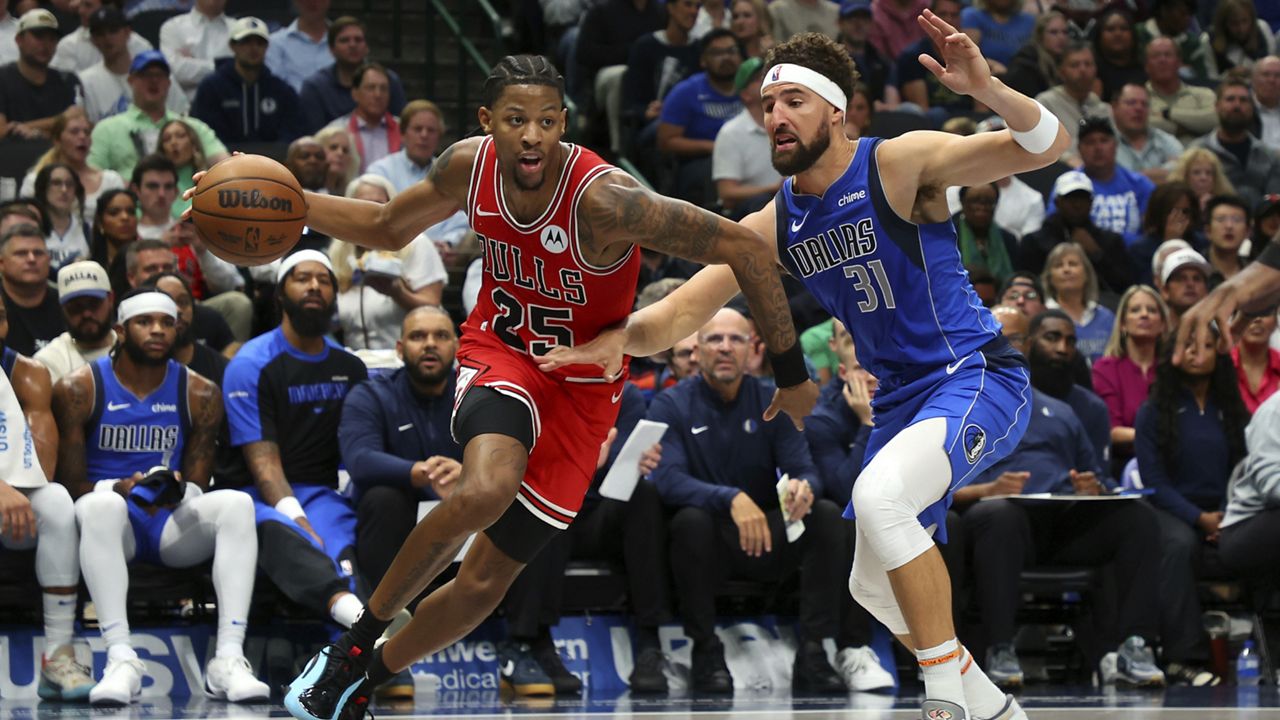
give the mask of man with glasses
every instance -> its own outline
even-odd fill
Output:
[[[1250,259],[1241,253],[1243,244],[1250,234],[1251,215],[1248,206],[1236,196],[1224,196],[1212,198],[1206,206],[1206,234],[1209,240],[1208,261],[1213,268],[1208,278],[1208,285],[1210,290],[1238,273]]]
[[[694,642],[691,685],[695,692],[732,693],[733,685],[715,629],[715,590],[720,583],[732,577],[778,581],[801,568],[800,646],[794,665],[793,688],[804,692],[845,693],[845,683],[828,662],[822,640],[836,637],[847,569],[841,553],[830,551],[845,544],[839,506],[821,497],[822,483],[803,436],[785,419],[760,421],[773,389],[745,372],[753,333],[749,321],[736,310],[722,309],[698,332],[697,353],[700,372],[654,398],[648,418],[669,425],[662,442],[662,460],[650,476],[665,504],[675,510],[670,526],[672,574],[686,634]],[[806,530],[796,539],[786,525],[802,519]],[[776,486],[782,472],[791,478],[781,494]]]

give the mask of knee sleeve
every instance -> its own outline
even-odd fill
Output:
[[[77,585],[79,581],[78,547],[79,543],[74,505],[66,488],[59,484],[49,484],[32,491],[28,494],[37,525],[36,575],[41,587],[68,587]]]
[[[909,630],[903,614],[895,598],[886,573],[882,572],[878,574],[869,569],[864,569],[861,575],[870,577],[860,577],[859,566],[855,563],[849,579],[849,590],[855,601],[865,609],[892,633],[898,636],[909,635]]]
[[[128,511],[125,499],[115,492],[92,492],[82,496],[74,505],[77,523],[82,537],[86,543],[110,541],[119,537],[128,522]]]
[[[219,491],[204,494],[209,500],[205,501],[214,507],[214,515],[219,531],[235,532],[239,534],[256,536],[254,503],[251,497],[245,493],[236,491]]]

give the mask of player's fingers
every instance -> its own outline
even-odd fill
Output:
[[[1217,323],[1220,330],[1220,335],[1218,343],[1218,351],[1221,353],[1226,353],[1230,351],[1234,344],[1235,331],[1234,333],[1233,311],[1224,304],[1218,308]],[[1241,315],[1240,320],[1247,324],[1249,320]]]
[[[23,532],[23,538],[34,538],[36,534],[36,521],[32,508],[28,505],[19,512],[22,518]]]
[[[762,548],[765,553],[768,553],[772,551],[772,536],[766,521],[762,516],[761,521]]]
[[[919,62],[927,69],[937,77],[940,78],[944,75],[945,71],[942,65],[938,63],[935,59],[928,55],[923,53],[918,56]]]
[[[780,400],[780,395],[779,391],[775,390],[775,393],[770,404],[763,413],[763,420],[767,422],[773,420],[777,415],[781,409]]]

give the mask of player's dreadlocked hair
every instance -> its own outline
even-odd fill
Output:
[[[835,41],[823,34],[811,32],[796,35],[767,51],[763,68],[767,70],[781,63],[795,64],[814,70],[834,82],[847,97],[852,97],[855,85],[860,77],[854,63],[845,49]]]
[[[483,84],[483,105],[492,109],[498,98],[506,87],[514,85],[543,85],[555,88],[561,97],[562,105],[565,94],[565,82],[563,77],[553,64],[545,56],[523,54],[503,57],[495,66]]]

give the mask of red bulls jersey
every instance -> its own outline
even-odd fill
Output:
[[[571,346],[591,341],[605,327],[621,321],[631,312],[640,264],[640,252],[633,246],[622,259],[605,268],[592,265],[584,259],[577,243],[577,206],[591,182],[616,169],[591,151],[573,144],[564,144],[565,163],[552,200],[540,217],[527,225],[515,219],[505,203],[493,137],[484,138],[471,174],[466,211],[484,251],[484,275],[477,303],[464,325],[464,337],[470,333],[490,333],[521,355],[543,355],[556,345]],[[599,367],[571,366],[555,372],[560,376],[600,379]]]

